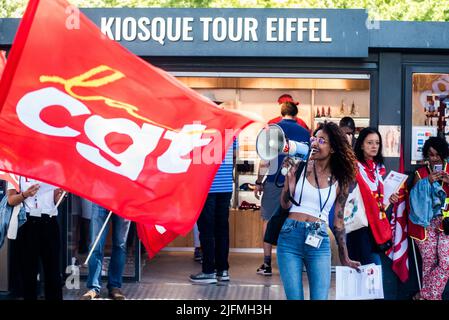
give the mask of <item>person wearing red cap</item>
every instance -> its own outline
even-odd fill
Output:
[[[285,102],[291,102],[298,106],[299,104],[299,102],[295,101],[294,100],[291,95],[287,94],[282,94],[278,99],[278,104],[280,105]],[[295,118],[297,123],[308,131],[310,132],[310,130],[305,122],[301,119],[297,117]],[[269,121],[268,124],[275,124],[281,121],[283,117],[279,116]]]

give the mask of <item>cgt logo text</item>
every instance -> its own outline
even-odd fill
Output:
[[[172,141],[165,152],[157,158],[157,169],[162,172],[174,174],[187,172],[192,162],[190,154],[195,148],[206,146],[213,140],[218,143],[212,144],[221,150],[222,146],[221,141],[216,141],[216,134],[213,139],[203,137],[203,133],[220,133],[216,130],[206,130],[206,126],[198,123],[187,124],[179,131],[154,122],[137,113],[138,108],[132,105],[100,96],[79,96],[72,91],[73,87],[97,87],[117,80],[125,76],[123,74],[106,66],[99,66],[79,76],[68,80],[53,76],[41,76],[40,81],[62,84],[68,94],[54,87],[48,87],[27,93],[19,100],[16,109],[19,120],[29,128],[44,135],[71,138],[80,136],[81,132],[67,125],[55,126],[45,122],[42,118],[42,111],[51,106],[61,106],[73,117],[84,115],[90,115],[84,123],[84,133],[92,144],[76,142],[75,148],[80,155],[93,164],[112,172],[126,177],[132,180],[136,180],[143,169],[146,157],[153,152],[162,138]],[[95,100],[102,101],[108,106],[125,110],[131,116],[144,121],[144,125],[140,126],[128,118],[117,118],[107,119],[99,115],[92,114],[88,107],[79,100],[91,101]],[[131,138],[132,143],[125,151],[118,153],[113,151],[106,143],[106,136],[111,133],[125,134]],[[105,71],[113,73],[103,78],[89,79]],[[116,163],[111,162],[102,155],[100,150],[114,159]],[[215,153],[221,155],[220,151]]]

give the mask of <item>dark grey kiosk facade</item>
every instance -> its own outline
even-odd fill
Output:
[[[286,92],[299,102],[300,116],[312,131],[323,120],[338,122],[343,116],[350,116],[355,120],[357,131],[366,126],[377,127],[382,134],[387,171],[399,169],[401,145],[406,172],[411,173],[423,160],[421,153],[423,144],[427,137],[434,135],[449,137],[449,85],[449,22],[411,22],[371,21],[364,10],[308,9],[211,9],[116,8],[112,9],[85,9],[81,10],[99,26],[105,35],[119,42],[136,55],[170,73],[199,93],[211,92],[229,108],[259,113],[267,121],[279,115],[277,98]],[[260,236],[249,233],[242,226],[246,223],[258,224],[238,207],[244,201],[258,203],[248,191],[238,187],[245,183],[255,183],[258,160],[254,147],[254,140],[258,127],[247,129],[239,139],[239,163],[243,165],[237,169],[231,216],[231,248],[253,250],[261,247]],[[73,196],[64,208],[73,215],[63,215],[61,222],[64,229],[64,268],[78,258],[75,248],[82,228],[73,216],[81,210],[80,200]],[[409,258],[410,280],[402,285],[390,270],[385,272],[386,298],[408,299],[417,287],[416,272],[411,248]],[[134,235],[130,235],[130,249],[131,253],[127,267],[127,278],[134,280],[140,280],[140,246]],[[9,51],[20,19],[0,19],[0,49]],[[191,235],[185,239],[175,241],[170,248],[193,247]],[[7,268],[4,248],[0,261],[0,268]],[[8,283],[8,279],[0,279],[0,283]],[[384,256],[386,264],[391,262]],[[333,266],[339,263],[333,259]],[[0,290],[7,291],[4,285]]]

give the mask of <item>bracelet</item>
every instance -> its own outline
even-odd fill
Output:
[[[21,192],[21,196],[25,199],[26,199],[28,198],[24,196],[23,192]]]
[[[255,184],[257,185],[261,185],[264,183],[257,181],[255,181]]]

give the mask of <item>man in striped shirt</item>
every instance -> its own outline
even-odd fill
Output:
[[[202,272],[190,276],[190,281],[194,283],[209,284],[217,283],[217,281],[229,281],[229,275],[228,271],[229,267],[228,261],[229,249],[229,210],[233,189],[233,172],[236,159],[237,142],[234,140],[233,144],[227,151],[225,158],[215,176],[205,203],[203,209],[197,222],[198,226],[203,258],[202,263]],[[217,103],[216,99],[212,100]]]
[[[235,139],[232,146],[228,149],[224,160],[216,174],[214,179],[204,206],[197,223],[198,225],[203,258],[202,263],[202,272],[190,276],[190,280],[195,283],[217,283],[217,281],[229,281],[229,275],[228,271],[229,267],[228,261],[229,249],[229,210],[233,189],[233,172],[237,147],[237,143]]]

